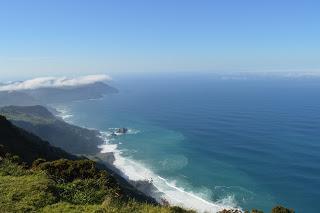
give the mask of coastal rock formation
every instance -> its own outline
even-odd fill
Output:
[[[126,128],[120,128],[116,130],[116,133],[120,134],[124,134],[128,132],[128,129]]]
[[[97,147],[105,142],[99,137],[99,132],[96,130],[92,130],[76,126],[65,122],[52,114],[49,110],[42,106],[38,105],[36,106],[16,106],[0,107],[0,115],[3,115],[15,125],[28,131],[38,136],[44,140],[57,147],[59,147],[69,152],[79,154],[96,154],[101,150]]]

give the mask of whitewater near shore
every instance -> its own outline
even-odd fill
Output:
[[[97,155],[103,162],[116,172],[123,177],[139,190],[157,200],[159,203],[179,206],[184,208],[196,210],[198,212],[204,212],[215,213],[224,209],[236,209],[241,210],[241,208],[237,207],[232,196],[227,197],[216,202],[209,201],[206,197],[206,194],[189,191],[177,186],[175,180],[172,181],[158,175],[145,165],[129,156],[125,156],[114,140],[114,130],[118,128],[110,128],[106,131],[101,131],[99,136],[104,142],[104,144],[100,145],[101,153]],[[77,124],[73,122],[74,115],[68,107],[64,106],[54,106],[58,113],[57,115],[65,121],[77,125]],[[139,130],[129,128],[127,134],[131,135],[140,134]],[[116,137],[120,137],[124,134],[117,134]],[[86,126],[85,128],[91,128]]]

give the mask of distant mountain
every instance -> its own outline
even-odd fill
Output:
[[[103,97],[103,96],[109,94],[116,93],[119,91],[118,90],[102,82],[97,82],[92,84],[75,87],[48,88],[40,88],[38,89],[25,91],[26,93],[37,100],[42,103],[47,103],[60,102],[80,100],[91,99],[95,99]]]
[[[95,154],[99,152],[98,145],[103,143],[102,139],[98,136],[100,132],[83,128],[69,124],[60,119],[56,117],[43,106],[35,105],[37,106],[9,106],[0,108],[0,115],[6,116],[13,124],[30,132],[49,142],[49,143],[53,145],[61,148],[69,152],[77,154]]]
[[[15,126],[8,121],[4,116],[0,116],[0,144],[5,151],[9,153],[13,153],[17,155],[25,162],[30,163],[38,158],[43,158],[49,160],[56,160],[62,158],[72,159],[76,159],[76,157],[66,152],[59,148],[52,146],[47,142],[41,139],[33,134],[29,133],[22,129]]]
[[[38,103],[38,101],[36,100],[30,95],[24,92],[16,91],[0,91],[0,106],[9,105],[23,105],[27,106],[30,105],[34,105]]]
[[[101,82],[97,82],[90,84],[70,87],[70,86],[61,87],[57,88],[41,88],[24,90],[14,91],[0,91],[0,106],[15,105],[27,106],[39,104],[44,105],[48,103],[52,103],[72,101],[91,99],[97,99],[102,97],[108,94],[116,93],[119,91],[115,88],[110,86],[105,83]]]

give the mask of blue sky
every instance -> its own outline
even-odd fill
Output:
[[[112,1],[104,0],[0,0],[0,74],[3,78],[35,76],[71,75],[101,73],[151,72],[206,71],[218,72],[233,71],[299,71],[320,70],[320,1],[296,0],[207,0],[144,0],[116,0]]]

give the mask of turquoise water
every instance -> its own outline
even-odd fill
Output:
[[[185,75],[166,76],[162,75],[117,77],[113,83],[121,92],[98,100],[69,103],[63,106],[73,114],[69,121],[108,132],[110,128],[123,127],[131,128],[130,134],[119,136],[109,140],[106,149],[115,149],[122,158],[115,163],[132,179],[152,179],[157,187],[166,193],[167,199],[177,204],[184,199],[191,206],[201,210],[209,208],[215,209],[215,205],[222,206],[237,206],[243,209],[254,207],[269,212],[272,206],[280,204],[293,208],[298,212],[316,212],[320,205],[320,79],[302,79],[260,78],[241,80],[222,80],[210,75],[195,76],[191,74]]]

